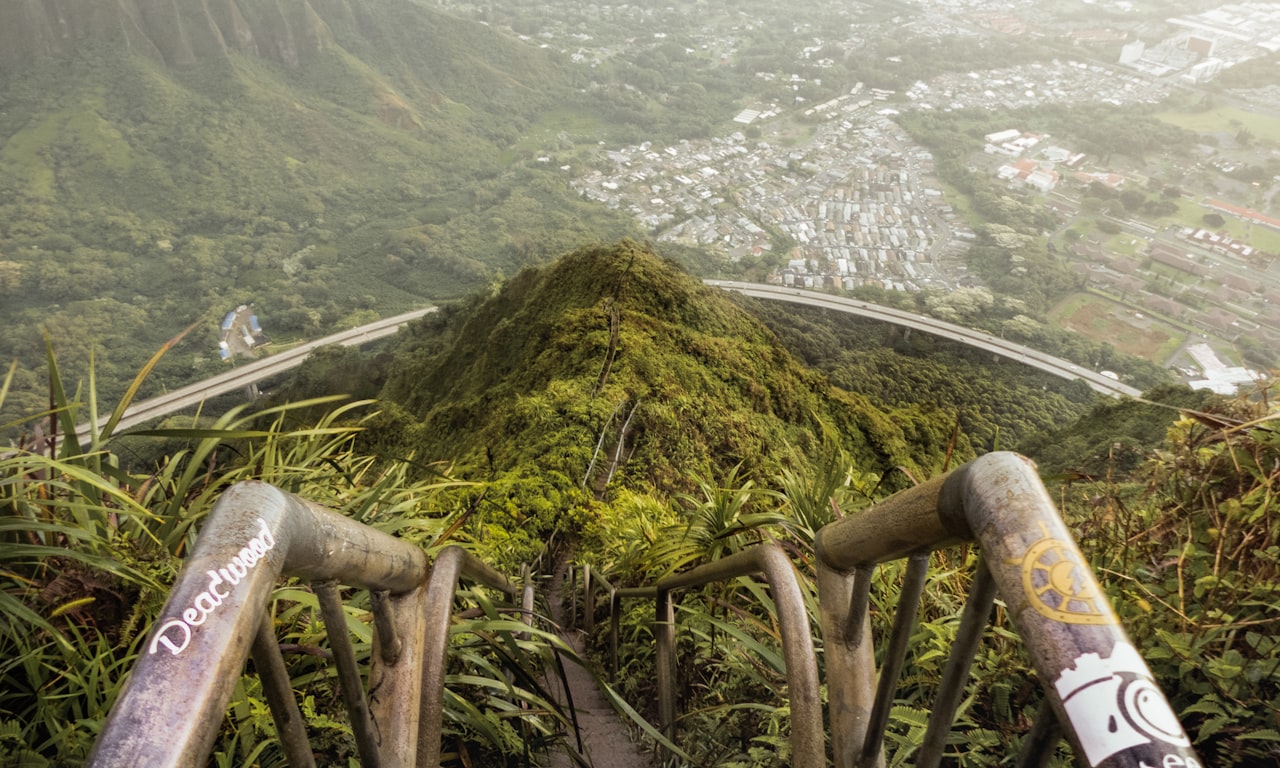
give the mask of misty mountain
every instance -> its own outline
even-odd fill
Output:
[[[569,68],[546,53],[474,22],[455,19],[404,0],[124,0],[88,3],[25,0],[0,6],[0,359],[21,361],[8,409],[31,411],[42,401],[43,326],[69,369],[84,370],[92,353],[103,394],[111,397],[156,348],[192,322],[201,322],[182,355],[166,360],[162,373],[173,383],[216,372],[216,317],[243,302],[256,302],[261,318],[275,338],[313,335],[381,313],[467,293],[504,273],[600,237],[630,233],[631,222],[573,196],[556,168],[534,162],[546,142],[557,142],[556,121],[588,112]]]

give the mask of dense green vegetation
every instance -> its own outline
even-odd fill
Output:
[[[552,266],[528,270],[483,296],[426,319],[374,364],[386,373],[381,402],[332,408],[315,400],[258,414],[231,413],[199,432],[178,428],[132,441],[164,439],[164,457],[153,467],[120,468],[107,425],[86,447],[66,443],[56,459],[22,452],[0,459],[0,754],[32,766],[81,760],[205,512],[228,483],[253,476],[277,483],[433,550],[457,541],[507,570],[540,555],[588,562],[618,585],[638,584],[773,539],[793,554],[817,622],[812,590],[814,533],[828,521],[987,449],[997,426],[1072,481],[1056,490],[1073,527],[1203,755],[1217,765],[1263,765],[1280,710],[1276,605],[1275,444],[1268,405],[1223,401],[1172,388],[1151,395],[1172,407],[1108,401],[1065,428],[1080,406],[1067,391],[999,393],[1013,378],[995,364],[960,386],[946,380],[969,364],[959,352],[919,361],[901,342],[878,379],[865,360],[857,369],[857,324],[841,325],[805,346],[814,318],[770,316],[773,332],[726,295],[710,290],[637,244],[575,251]],[[745,579],[680,597],[684,730],[693,765],[786,766],[788,711],[771,602],[758,582]],[[466,595],[472,618],[458,619],[451,640],[452,688],[446,751],[462,762],[543,749],[564,724],[540,683],[504,695],[503,664],[532,681],[555,640],[541,633],[521,645],[526,655],[501,661],[488,644],[516,642],[480,595]],[[991,766],[1020,742],[1039,696],[1008,628],[997,622],[979,656],[950,756],[964,765]],[[895,765],[909,759],[938,680],[977,554],[970,550],[939,552],[891,721],[888,749]],[[333,710],[333,673],[305,654],[289,662],[318,750],[332,764],[353,755],[349,729]],[[218,764],[279,764],[278,744],[252,677],[240,689],[217,747]],[[634,701],[652,701],[651,613],[637,603],[624,618],[624,652],[618,689]],[[282,641],[315,648],[326,645],[306,586],[283,585],[272,610]],[[359,367],[352,352],[323,357],[299,386],[320,389]],[[876,577],[874,623],[880,635],[895,603],[900,566],[889,564]],[[361,655],[368,654],[367,603],[357,594],[348,610]],[[800,365],[785,345],[831,369],[831,378]],[[1065,429],[1038,440],[1030,433],[1057,419]],[[842,376],[865,391],[856,395],[832,385]],[[55,402],[68,404],[55,369]],[[522,699],[532,711],[513,719]]]
[[[487,481],[501,487],[510,519],[501,524],[517,550],[526,555],[558,527],[565,507],[583,506],[623,489],[676,493],[694,490],[696,477],[713,477],[737,467],[747,477],[796,463],[828,430],[840,435],[841,446],[869,471],[884,472],[896,465],[927,475],[940,467],[953,421],[945,412],[904,409],[889,415],[863,397],[833,388],[824,376],[801,367],[763,326],[729,300],[641,246],[627,242],[618,246],[579,250],[546,269],[525,271],[467,311],[442,312],[424,319],[401,341],[381,397],[386,401],[375,435],[378,452],[454,462],[459,477]]]
[[[334,43],[292,65],[264,56],[225,52],[190,66],[168,66],[141,51],[91,44],[73,56],[37,58],[0,82],[0,360],[21,360],[5,414],[32,412],[43,402],[41,327],[48,327],[65,362],[83,370],[92,355],[101,391],[114,398],[154,348],[196,320],[204,321],[181,352],[165,359],[146,392],[217,372],[216,318],[241,303],[254,302],[268,332],[277,340],[316,335],[431,300],[461,296],[518,269],[601,237],[617,237],[633,231],[629,219],[574,197],[556,166],[535,162],[542,153],[571,150],[585,138],[562,130],[597,110],[595,96],[579,91],[573,71],[534,47],[406,2],[379,2],[366,9],[359,20],[328,19]]]
[[[941,414],[956,424],[961,442],[980,453],[992,450],[1018,450],[1025,439],[1077,419],[1096,398],[1096,394],[1081,382],[1069,382],[1027,367],[921,333],[906,333],[901,329],[836,313],[759,302],[752,310],[767,320],[785,346],[809,365],[828,373],[834,383],[893,409],[920,410]],[[919,435],[919,439],[938,439],[937,435]]]

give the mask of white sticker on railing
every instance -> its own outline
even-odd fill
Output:
[[[250,539],[248,543],[222,567],[208,572],[209,581],[207,589],[197,594],[190,606],[183,610],[180,618],[171,619],[159,628],[149,647],[149,654],[155,654],[161,645],[173,655],[178,655],[190,645],[193,628],[203,624],[223,603],[230,594],[228,590],[238,585],[276,543],[266,521],[259,517],[260,529],[258,535]]]
[[[1163,744],[1186,748],[1191,745],[1175,714],[1152,678],[1144,660],[1133,646],[1125,641],[1116,644],[1110,657],[1105,660],[1095,653],[1082,654],[1074,660],[1072,668],[1063,670],[1054,683],[1090,766],[1095,766],[1115,753],[1144,744]],[[1173,765],[1190,765],[1196,761],[1178,759]]]

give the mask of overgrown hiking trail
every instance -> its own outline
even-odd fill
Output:
[[[584,756],[589,764],[597,768],[651,768],[653,762],[631,738],[630,732],[600,691],[591,675],[577,663],[565,663],[564,670],[580,730]],[[584,652],[583,633],[579,630],[565,630],[567,619],[562,606],[563,588],[567,566],[563,563],[555,572],[549,585],[548,600],[552,618],[561,629],[560,636],[580,657]],[[550,768],[572,768],[576,765],[570,755],[563,751],[557,751],[551,755]],[[566,697],[558,676],[553,675],[550,684],[561,705],[567,706]],[[568,734],[569,750],[575,745],[573,734]]]

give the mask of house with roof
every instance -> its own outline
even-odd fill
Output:
[[[998,178],[1013,183],[1019,183],[1046,193],[1054,189],[1060,178],[1060,174],[1049,164],[1043,164],[1033,159],[1027,158],[1022,158],[1011,164],[1003,165],[997,170]]]

